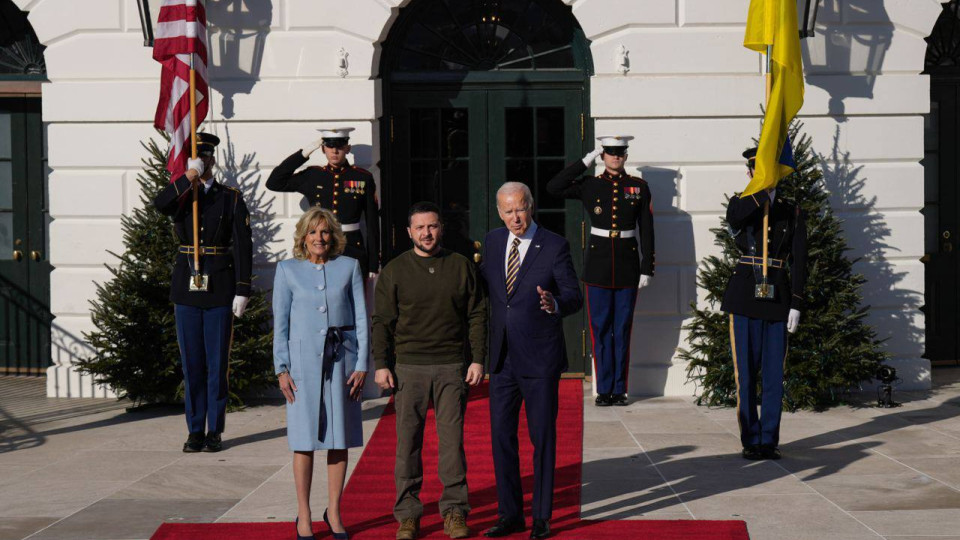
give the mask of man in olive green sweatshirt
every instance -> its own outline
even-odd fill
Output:
[[[442,227],[439,208],[431,202],[421,202],[412,206],[408,214],[408,233],[415,247],[390,261],[382,270],[375,289],[373,324],[373,352],[377,370],[374,378],[381,389],[395,389],[397,442],[395,473],[396,495],[394,514],[400,524],[395,537],[399,540],[412,540],[417,537],[424,504],[419,499],[423,479],[422,450],[424,424],[429,400],[434,403],[439,443],[439,476],[444,487],[439,503],[439,510],[444,519],[444,532],[452,538],[466,538],[470,533],[465,521],[469,510],[463,432],[468,387],[479,385],[483,378],[483,363],[486,355],[487,301],[474,264],[465,257],[441,247]]]

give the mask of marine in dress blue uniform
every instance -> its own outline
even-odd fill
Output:
[[[228,396],[227,376],[234,316],[241,316],[250,296],[252,264],[252,239],[248,209],[239,190],[219,183],[213,177],[214,153],[220,138],[206,133],[198,133],[198,160],[192,160],[187,172],[162,189],[154,200],[155,207],[173,220],[175,234],[180,243],[173,268],[170,299],[174,303],[177,332],[185,383],[184,393],[186,420],[190,435],[184,446],[184,452],[220,451]],[[199,248],[201,252],[199,269],[194,267],[192,180],[201,182],[199,190]],[[206,284],[205,290],[191,290],[194,272],[204,276]]]
[[[628,377],[632,323],[638,289],[648,285],[654,273],[654,230],[651,193],[647,182],[640,178],[626,174],[623,167],[627,156],[628,143],[632,136],[607,136],[598,138],[603,150],[595,150],[557,174],[547,185],[548,192],[555,196],[581,200],[590,221],[590,235],[581,278],[585,285],[592,344],[598,406],[627,405]],[[606,170],[598,176],[584,173],[602,153]]]
[[[731,342],[737,388],[737,411],[744,457],[748,459],[777,459],[781,456],[778,447],[783,394],[783,379],[787,348],[787,334],[796,330],[803,305],[803,295],[807,274],[807,233],[805,219],[798,205],[779,196],[775,189],[744,197],[736,195],[730,199],[725,217],[742,255],[724,293],[721,309],[729,314]],[[763,274],[764,208],[768,203],[770,208],[767,226],[768,246],[768,273],[765,281]],[[748,168],[748,177],[752,178],[756,147],[744,152]],[[758,382],[762,389],[758,396]]]
[[[321,139],[292,154],[272,171],[265,186],[272,191],[301,193],[310,206],[318,205],[331,210],[340,222],[347,239],[344,254],[358,260],[365,278],[370,274],[380,272],[380,236],[378,203],[374,178],[370,172],[350,164],[345,157],[350,151],[349,134],[354,128],[321,130]],[[311,153],[321,147],[340,151],[334,153],[336,159],[343,159],[340,163],[322,166],[311,166],[297,172],[308,160]],[[361,222],[366,226],[366,237],[361,231]]]

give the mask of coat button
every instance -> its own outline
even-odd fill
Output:
[[[325,329],[321,330],[318,332],[322,335],[326,335],[327,334],[327,330]]]
[[[319,312],[324,313],[325,313],[327,309],[326,306],[320,306],[318,309]]]
[[[316,288],[321,291],[325,290],[325,285],[320,285]]]

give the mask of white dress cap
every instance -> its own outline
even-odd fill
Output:
[[[340,138],[349,139],[349,133],[355,130],[355,128],[349,127],[343,128],[323,128],[319,129],[322,139],[331,139]]]
[[[635,137],[627,135],[619,135],[617,136],[599,136],[597,139],[603,147],[627,147],[630,145],[627,143]]]

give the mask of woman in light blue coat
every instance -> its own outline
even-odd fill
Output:
[[[345,478],[348,448],[362,446],[361,396],[368,364],[368,326],[363,284],[358,262],[354,259],[341,255],[346,243],[340,224],[330,211],[315,205],[302,216],[296,227],[292,259],[282,261],[277,265],[273,294],[274,324],[274,361],[280,387],[287,401],[287,431],[289,447],[294,453],[293,467],[298,500],[297,539],[312,538],[310,499],[314,450],[327,450],[329,506],[322,516],[336,539],[347,538],[340,516],[339,504]]]

